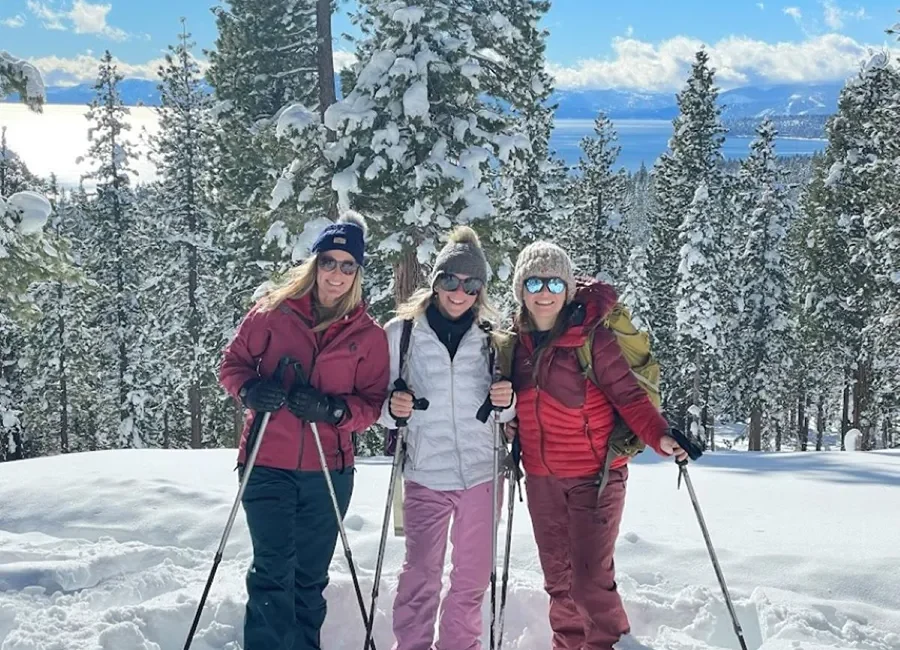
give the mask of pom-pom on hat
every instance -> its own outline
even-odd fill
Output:
[[[354,211],[347,211],[340,216],[337,222],[328,226],[321,232],[311,248],[312,253],[319,253],[331,250],[342,250],[352,255],[357,264],[364,267],[365,245],[365,240],[368,231],[365,219],[358,213]]]
[[[480,279],[483,283],[487,283],[488,265],[477,234],[473,229],[467,226],[458,226],[450,233],[449,240],[439,253],[435,261],[431,276],[432,288],[440,273],[461,274]]]

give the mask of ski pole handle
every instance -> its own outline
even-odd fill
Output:
[[[703,455],[702,447],[694,440],[680,430],[674,427],[669,430],[668,435],[674,439],[681,448],[685,450],[692,461],[695,461]],[[686,464],[688,461],[682,461],[678,464]]]
[[[429,401],[425,398],[415,398],[414,394],[409,389],[408,385],[404,379],[398,377],[394,383],[394,391],[406,392],[413,396],[413,410],[427,410],[430,405]],[[408,417],[403,418],[394,418],[397,428],[408,426]]]

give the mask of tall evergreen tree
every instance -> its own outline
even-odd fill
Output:
[[[757,129],[757,138],[751,145],[751,154],[741,165],[736,202],[744,219],[742,226],[743,247],[736,256],[738,260],[735,288],[738,299],[737,326],[727,347],[737,352],[737,361],[730,377],[741,413],[750,413],[750,449],[760,449],[763,418],[774,419],[783,400],[790,377],[792,333],[790,329],[790,292],[785,255],[787,231],[793,219],[793,207],[788,196],[784,172],[778,168],[775,153],[775,138],[777,133],[771,121],[765,119]]]
[[[676,96],[680,111],[673,123],[674,128],[669,150],[660,157],[654,169],[655,209],[650,218],[651,232],[648,256],[652,261],[650,280],[653,308],[648,316],[664,371],[664,405],[676,421],[684,421],[690,404],[698,406],[707,390],[696,381],[702,375],[709,381],[706,364],[712,362],[707,353],[709,344],[718,337],[721,324],[716,310],[718,301],[714,296],[721,280],[714,276],[722,249],[718,230],[723,204],[722,188],[723,184],[721,147],[724,140],[713,70],[709,65],[709,55],[701,49],[697,54],[686,87]],[[705,274],[703,278],[690,277],[696,262]],[[692,249],[684,246],[692,246],[701,256],[694,258],[689,256]],[[692,287],[703,288],[695,298]]]
[[[178,432],[166,437],[166,446],[172,445],[181,432],[182,414],[186,409],[190,419],[189,436],[185,442],[196,448],[204,444],[204,402],[208,411],[215,407],[217,401],[212,393],[216,387],[216,353],[224,342],[221,338],[230,321],[221,298],[224,288],[218,280],[213,241],[216,223],[211,196],[214,175],[208,153],[213,147],[215,129],[211,117],[211,100],[202,88],[199,68],[192,54],[193,41],[184,27],[177,45],[170,47],[160,73],[161,106],[158,110],[160,128],[151,145],[161,171],[160,192],[153,197],[159,213],[158,260],[161,266],[157,272],[168,285],[166,291],[157,293],[161,300],[154,308],[166,350],[166,376],[170,384],[159,398],[172,404],[162,408],[165,417],[157,417],[159,430]]]
[[[625,200],[627,188],[627,177],[623,168],[617,171],[613,169],[621,149],[617,142],[618,137],[612,122],[601,112],[594,121],[594,135],[581,139],[582,155],[578,165],[579,176],[574,185],[575,214],[566,230],[566,242],[580,271],[590,276],[599,276],[618,287],[624,284],[630,249],[630,236],[625,219]]]
[[[490,160],[505,162],[515,141],[508,129],[508,118],[487,108],[479,96],[482,67],[472,23],[477,17],[458,3],[441,0],[427,5],[379,0],[364,1],[369,17],[353,91],[326,111],[326,125],[338,136],[325,153],[334,166],[333,183],[341,208],[354,207],[373,217],[372,232],[384,257],[394,265],[394,299],[403,300],[421,283],[420,266],[429,262],[439,246],[438,237],[454,223],[479,224],[495,214],[496,207],[490,198]]]
[[[108,49],[101,59],[97,81],[94,85],[95,95],[86,116],[91,125],[89,132],[89,148],[86,159],[93,169],[83,177],[96,183],[96,199],[92,202],[89,213],[91,229],[89,235],[90,259],[87,263],[87,271],[98,287],[94,309],[102,334],[97,340],[99,362],[104,377],[109,378],[107,390],[96,396],[105,423],[115,425],[114,434],[110,431],[116,447],[142,446],[141,432],[135,428],[133,395],[142,389],[141,380],[137,375],[139,356],[136,328],[140,321],[139,293],[141,257],[134,210],[134,196],[129,175],[134,157],[131,145],[123,134],[131,128],[125,117],[131,113],[123,103],[118,89],[122,78]]]

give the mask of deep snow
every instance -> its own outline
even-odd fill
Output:
[[[182,451],[142,450],[85,453],[0,464],[0,650],[181,650],[237,488],[234,450]],[[768,650],[900,649],[900,452],[843,452],[764,454],[724,451],[706,455],[690,472],[750,647]],[[634,462],[616,560],[620,587],[637,638],[656,650],[681,650],[738,647],[686,490],[676,491],[677,470],[673,464],[646,454]],[[547,604],[525,504],[517,501],[514,520],[513,563],[504,648],[524,650],[549,648]],[[243,516],[240,512],[202,618],[194,649],[239,650],[246,570],[249,558],[249,542]],[[352,504],[345,523],[368,604],[390,467],[386,459],[370,459],[360,462]],[[360,649],[364,630],[340,542],[334,557],[325,634],[328,650]],[[391,647],[390,608],[404,541],[390,535],[374,639],[381,650]]]

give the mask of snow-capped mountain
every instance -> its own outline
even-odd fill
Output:
[[[734,119],[772,115],[828,115],[836,110],[838,97],[843,86],[842,81],[822,84],[789,84],[744,87],[721,92],[719,102],[723,109],[723,119]],[[641,92],[608,89],[598,90],[562,90],[556,93],[553,99],[559,105],[556,114],[557,119],[593,119],[601,109],[614,119],[672,119],[678,112],[675,93]]]
[[[730,120],[767,115],[826,115],[835,112],[842,82],[819,84],[789,84],[743,87],[722,92],[719,99],[723,109],[723,118]],[[646,92],[610,89],[590,90],[561,90],[555,93],[551,101],[558,103],[556,119],[593,119],[601,109],[614,119],[672,119],[678,112],[675,93]],[[126,79],[119,86],[125,105],[159,106],[159,92],[155,81],[139,79]],[[94,95],[93,84],[87,83],[69,87],[53,86],[47,87],[47,102],[53,104],[88,104]],[[5,101],[18,101],[17,96],[11,95]]]

